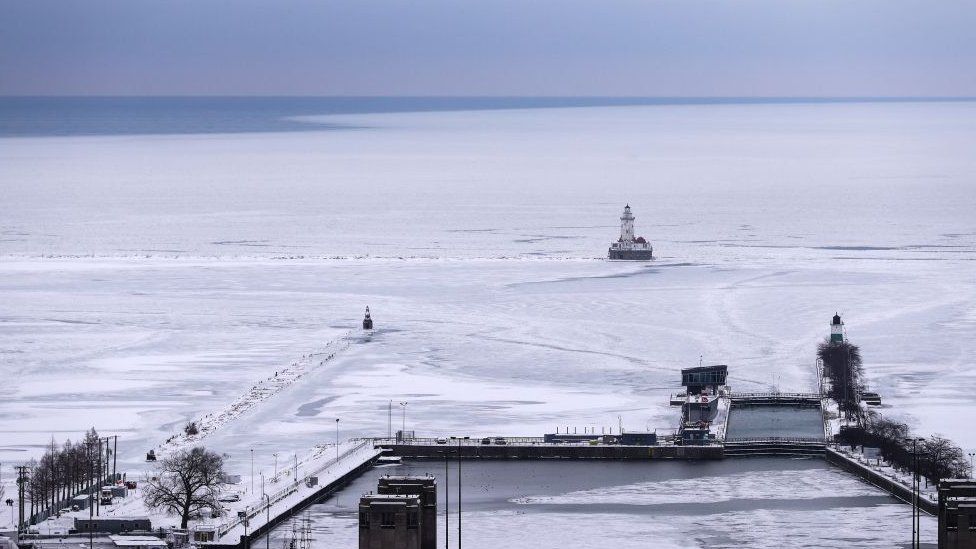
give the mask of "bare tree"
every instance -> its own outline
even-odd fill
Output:
[[[189,450],[183,450],[168,457],[158,463],[158,474],[149,481],[144,489],[145,504],[150,508],[162,510],[181,517],[181,528],[186,528],[191,515],[204,509],[221,510],[217,500],[222,478],[224,478],[223,457],[202,447],[196,447]]]
[[[922,474],[928,478],[934,483],[946,478],[966,477],[968,466],[963,451],[949,440],[938,435],[925,439],[921,449],[922,458],[921,462]]]

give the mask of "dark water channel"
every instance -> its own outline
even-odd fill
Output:
[[[767,457],[709,461],[467,461],[462,464],[464,544],[468,549],[495,547],[613,547],[617,549],[644,547],[908,547],[909,534],[901,532],[903,525],[910,530],[910,508],[878,490],[828,465],[824,460]],[[358,547],[358,497],[375,489],[380,475],[436,475],[439,486],[438,547],[444,547],[444,462],[414,461],[370,470],[329,499],[302,514],[310,519],[314,549]],[[457,547],[457,463],[450,463],[450,547]],[[270,540],[257,540],[252,547],[282,549],[294,527],[287,522],[273,532]],[[926,518],[924,541],[934,539],[934,526]]]
[[[803,438],[823,438],[823,424],[820,410],[816,408],[804,408],[785,406],[756,406],[742,407],[734,406],[730,412],[727,433],[728,438],[798,437]]]

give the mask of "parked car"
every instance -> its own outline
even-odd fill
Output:
[[[224,502],[237,502],[241,499],[240,495],[235,493],[227,494],[220,497],[217,501]]]
[[[497,445],[507,445],[507,440],[503,437],[496,437],[493,442]]]
[[[491,443],[491,439],[488,437],[486,437],[481,439],[481,444],[484,445],[490,445]]]
[[[437,444],[445,444],[447,443],[447,439],[445,438],[437,438],[436,441]]]

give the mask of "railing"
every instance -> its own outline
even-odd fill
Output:
[[[489,440],[491,445],[496,445],[496,439],[502,439],[508,444],[541,444],[545,443],[544,437],[516,437],[494,436],[487,436],[485,437],[455,438],[410,438],[399,440],[392,438],[378,438],[366,439],[374,444],[381,445],[410,445],[433,446],[437,445],[449,447],[452,446],[457,446],[459,442],[463,445],[490,445],[483,442],[485,439]],[[603,435],[592,434],[595,438]],[[589,433],[583,434],[581,433],[577,435],[589,435]]]
[[[340,462],[345,458],[368,447],[372,447],[371,441],[363,440],[362,442],[340,454],[337,458],[326,461],[323,465],[304,475],[302,479],[292,482],[277,492],[262,499],[262,503],[256,507],[248,508],[244,518],[238,517],[218,528],[218,539],[226,534],[244,522],[266,511],[276,503],[298,490],[308,477],[315,476]]]
[[[731,396],[732,400],[753,399],[775,399],[790,400],[794,399],[809,400],[818,400],[822,397],[815,393],[781,393],[771,392],[769,393],[733,393]]]

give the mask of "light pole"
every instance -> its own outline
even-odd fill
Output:
[[[250,464],[251,468],[250,479],[250,490],[253,495],[254,491],[254,451],[252,447],[250,450]]]
[[[449,486],[449,450],[446,449],[441,452],[444,454],[445,462],[444,460],[445,468],[445,514],[445,549],[449,549]]]
[[[408,402],[403,400],[400,404],[402,411],[402,419],[401,434],[400,433],[401,442],[405,437],[405,412]]]
[[[976,456],[976,452],[971,452],[967,454],[970,458],[970,478],[972,479],[974,476],[973,463],[974,465],[974,456]]]
[[[461,536],[462,532],[461,527],[461,511],[462,513],[461,504],[461,464],[462,458],[461,454],[462,450],[461,445],[461,439],[459,436],[458,441],[458,460],[457,464],[458,474],[457,484],[458,494],[458,549],[461,549]]]
[[[273,453],[274,459],[274,474],[273,479],[275,479],[276,480],[278,472],[278,453],[276,452],[277,453]]]
[[[912,548],[916,549],[920,548],[920,488],[921,483],[920,479],[919,462],[918,443],[923,442],[925,439],[921,437],[918,438],[912,437],[912,458],[913,469],[912,504],[913,508],[912,519]]]
[[[338,463],[339,457],[339,424],[340,420],[341,419],[337,418],[335,419],[336,425],[336,460]]]
[[[266,539],[266,549],[270,549],[270,536],[271,530],[269,526],[270,524],[270,497],[265,493],[264,497],[266,501],[266,526],[267,530]]]

